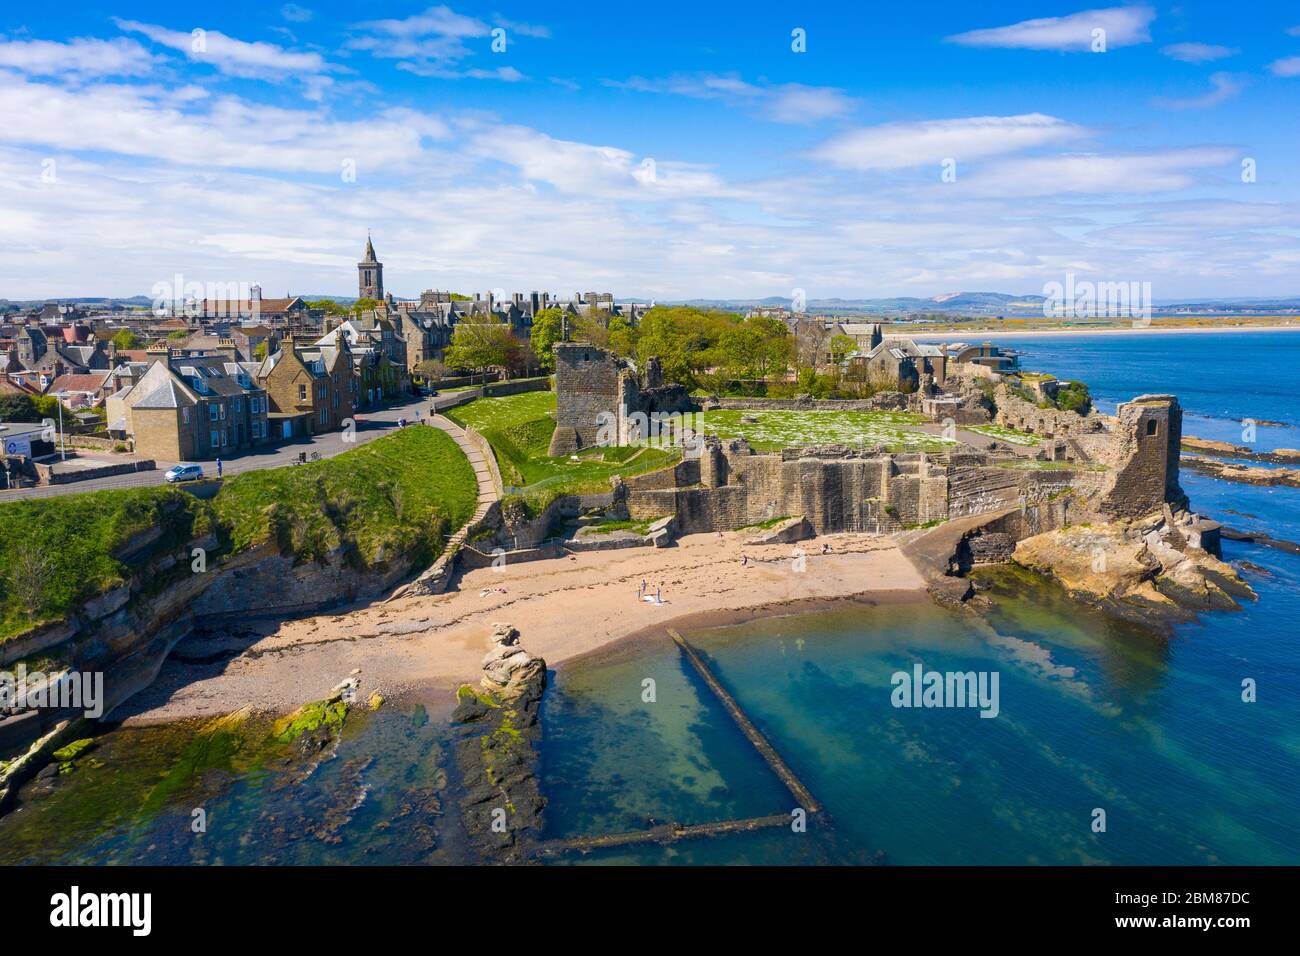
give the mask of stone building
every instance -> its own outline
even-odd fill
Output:
[[[336,429],[356,411],[358,382],[346,336],[336,332],[333,345],[316,345],[302,346],[288,343],[258,366],[257,379],[266,392],[271,406],[269,417],[275,438],[303,437]]]
[[[267,395],[255,379],[255,366],[227,361],[220,357],[189,357],[168,357],[153,362],[137,382],[108,397],[106,404],[109,432],[133,439],[135,454],[166,461],[194,461],[221,457],[266,441],[269,437]]]
[[[637,416],[679,413],[694,410],[695,406],[684,386],[664,384],[657,359],[648,359],[643,370],[603,349],[587,344],[561,342],[554,346],[556,365],[557,424],[548,452],[551,456],[566,455],[599,444],[624,445],[634,443],[640,436]]]

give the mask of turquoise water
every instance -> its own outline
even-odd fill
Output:
[[[1238,613],[1211,614],[1164,637],[1084,611],[1052,586],[999,574],[986,627],[939,607],[873,608],[763,621],[689,634],[723,682],[827,810],[828,822],[804,834],[776,831],[593,854],[582,862],[725,863],[868,863],[879,857],[898,864],[1300,864],[1300,640],[1300,557],[1228,541],[1224,556],[1260,567],[1247,575],[1261,599]],[[635,830],[638,816],[686,822],[788,812],[793,802],[667,639],[561,670],[545,711],[550,836]],[[1022,365],[1088,381],[1101,409],[1144,392],[1175,392],[1187,411],[1185,433],[1241,443],[1243,417],[1286,422],[1257,428],[1257,448],[1300,447],[1300,412],[1289,370],[1300,362],[1300,335],[1288,333],[998,338],[1023,352]],[[1184,472],[1183,483],[1196,508],[1235,526],[1300,541],[1300,490],[1236,485]],[[893,708],[889,676],[918,662],[928,669],[999,673],[1001,714],[984,720],[974,710]],[[642,703],[639,683],[648,676],[659,682],[657,702]],[[1241,701],[1242,679],[1257,681],[1258,702]],[[1106,810],[1106,833],[1092,832],[1092,812]]]
[[[864,606],[685,633],[825,810],[802,834],[786,828],[581,855],[573,863],[1021,864],[1300,864],[1300,556],[1227,541],[1224,556],[1257,566],[1246,574],[1261,598],[1238,613],[1211,614],[1164,637],[1084,611],[1048,584],[1006,572],[990,580],[995,607],[982,617],[928,605]],[[266,727],[248,727],[235,750],[200,744],[195,725],[109,731],[73,772],[49,787],[25,786],[18,811],[0,819],[0,863],[454,863],[467,859],[454,801],[449,694],[420,707],[408,700],[350,718],[336,749],[306,758],[265,746]],[[669,821],[690,824],[791,813],[795,802],[667,637],[616,647],[556,671],[543,708],[542,774],[548,838],[621,833]],[[1300,446],[1300,412],[1289,378],[1300,357],[1300,334],[1083,337],[1007,340],[1025,352],[1024,365],[1085,379],[1103,408],[1142,392],[1175,391],[1188,411],[1186,433],[1239,442],[1241,418],[1288,422],[1258,429],[1259,447]],[[1183,472],[1194,507],[1233,526],[1300,541],[1300,490],[1237,485]],[[972,709],[902,709],[891,706],[891,676],[920,662],[926,670],[998,673],[1000,714],[984,720]],[[207,832],[197,837],[190,828],[196,807],[207,811]],[[1241,680],[1258,683],[1258,703],[1241,702]],[[1106,833],[1090,828],[1097,808],[1106,811]]]

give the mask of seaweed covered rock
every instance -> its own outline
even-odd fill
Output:
[[[528,653],[518,643],[518,632],[508,624],[494,625],[490,650],[483,660],[482,690],[465,685],[457,691],[458,704],[453,719],[463,726],[463,734],[455,746],[456,760],[463,784],[462,819],[472,847],[486,862],[526,863],[530,843],[540,835],[544,802],[538,781],[536,744],[540,737],[539,709],[546,682],[546,662]]]

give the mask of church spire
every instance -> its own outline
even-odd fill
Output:
[[[370,236],[368,231],[365,253],[362,261],[358,263],[358,298],[370,298],[380,301],[384,301],[383,274],[383,266],[377,259]]]

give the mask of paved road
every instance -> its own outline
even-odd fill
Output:
[[[387,434],[394,429],[400,417],[412,422],[418,410],[422,421],[429,419],[431,399],[418,398],[384,408],[360,412],[354,442],[344,443],[342,432],[331,432],[291,442],[260,446],[230,458],[223,458],[223,474],[228,476],[244,472],[286,466],[302,452],[318,452],[322,458],[328,458]],[[139,472],[59,485],[0,491],[0,501],[47,497],[107,489],[162,485],[164,472],[175,462],[158,460],[156,470]],[[215,476],[215,463],[207,461],[201,463],[206,476]]]

